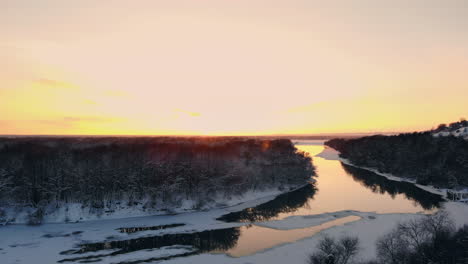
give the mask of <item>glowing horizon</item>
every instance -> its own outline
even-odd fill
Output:
[[[182,1],[140,1],[138,5],[119,0],[109,3],[86,0],[75,2],[48,0],[37,2],[0,0],[0,102],[0,134],[36,135],[275,135],[421,131],[468,116],[468,32],[468,2],[459,0],[441,2],[436,0],[392,1],[340,1],[296,0]]]

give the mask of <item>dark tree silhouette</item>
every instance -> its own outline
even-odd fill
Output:
[[[134,137],[124,138],[120,137],[101,138],[88,137],[84,138],[0,138],[0,208],[9,206],[38,208],[31,216],[34,223],[39,222],[44,208],[59,207],[65,203],[74,202],[90,208],[94,214],[107,210],[117,210],[124,202],[128,207],[144,202],[143,208],[156,208],[169,209],[178,206],[183,199],[190,199],[196,202],[195,208],[214,201],[217,195],[228,199],[233,195],[238,195],[250,190],[261,190],[269,188],[287,188],[304,184],[315,174],[310,156],[297,150],[290,140],[282,139],[278,140],[235,138],[198,138]]]
[[[441,187],[456,188],[462,186],[468,186],[468,142],[462,138],[452,136],[442,137],[435,137],[429,132],[420,133],[402,134],[395,136],[374,136],[348,140],[340,139],[334,139],[326,142],[325,144],[340,151],[340,156],[347,159],[355,165],[374,168],[384,173],[389,173],[399,177],[415,180],[419,183],[424,184],[429,184]]]

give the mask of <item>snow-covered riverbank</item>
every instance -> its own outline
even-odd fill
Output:
[[[41,226],[11,225],[0,227],[0,257],[2,264],[56,263],[64,259],[90,257],[89,261],[100,263],[118,263],[126,261],[146,261],[150,259],[164,259],[164,263],[269,263],[306,263],[308,255],[314,251],[319,240],[326,235],[334,237],[349,235],[358,237],[361,244],[360,259],[369,259],[375,257],[375,241],[383,235],[390,231],[400,222],[419,217],[437,210],[425,210],[417,204],[419,200],[412,200],[401,194],[382,192],[372,192],[370,187],[362,184],[344,171],[338,160],[337,152],[332,149],[322,150],[322,146],[308,145],[306,150],[317,155],[316,163],[319,174],[317,194],[306,197],[307,203],[290,202],[298,198],[293,195],[284,198],[288,202],[276,201],[279,191],[265,192],[261,195],[244,196],[245,200],[230,201],[231,206],[203,211],[182,213],[175,215],[167,215],[110,219],[75,223],[45,224]],[[457,226],[468,224],[468,206],[462,203],[446,202],[441,205],[454,220]],[[177,237],[194,235],[196,241],[202,241],[203,232],[212,232],[214,241],[208,240],[203,244],[213,244],[220,243],[220,247],[200,252],[195,246],[190,246],[185,238],[177,245]],[[248,213],[259,213],[262,217],[254,218],[253,222],[224,222],[215,219],[228,213],[244,210]],[[171,236],[169,240],[176,239],[170,246],[158,246],[157,240],[151,240],[165,235]],[[138,229],[136,232],[122,233],[120,228]],[[93,249],[80,251],[85,245],[100,245]],[[150,228],[167,225],[171,228]],[[389,207],[389,210],[381,210],[377,207]],[[353,197],[359,197],[357,202],[351,201]],[[59,252],[72,252],[64,255]],[[77,260],[65,263],[77,263]],[[412,204],[416,207],[406,207]]]
[[[295,187],[291,186],[285,190],[272,189],[253,191],[248,191],[241,195],[226,197],[219,195],[216,197],[212,197],[212,201],[199,206],[196,201],[190,200],[183,200],[178,204],[170,208],[167,206],[158,206],[154,208],[145,208],[145,201],[129,205],[129,201],[111,202],[115,205],[111,208],[104,208],[98,209],[87,206],[86,207],[79,203],[62,203],[57,209],[54,205],[44,208],[43,223],[67,223],[100,220],[150,216],[159,215],[171,215],[183,213],[202,211],[224,208],[248,203],[254,201],[258,202],[271,200],[278,195],[304,186],[304,185]],[[25,207],[17,208],[8,208],[4,207],[0,209],[5,213],[0,218],[4,219],[0,224],[27,224],[32,213],[38,209]]]
[[[104,241],[113,241],[133,239],[157,235],[180,233],[188,233],[205,230],[238,227],[246,224],[220,222],[215,219],[228,211],[241,209],[258,203],[253,202],[237,206],[237,208],[229,208],[170,216],[158,216],[107,220],[68,224],[48,224],[38,227],[33,227],[22,225],[14,225],[3,227],[0,231],[1,238],[0,245],[0,256],[7,264],[14,263],[37,263],[37,258],[46,263],[53,263],[66,257],[58,253],[74,248],[77,244]],[[325,235],[333,236],[350,235],[360,238],[362,251],[359,257],[363,259],[368,259],[375,256],[375,241],[384,234],[388,232],[399,222],[423,216],[419,214],[378,214],[371,212],[341,211],[312,216],[292,216],[279,221],[270,221],[253,224],[276,230],[284,230],[281,235],[284,242],[278,243],[273,247],[238,258],[234,258],[225,254],[208,253],[167,260],[167,263],[235,263],[283,263],[290,261],[297,263],[305,263],[308,254],[312,252],[321,237]],[[192,251],[191,247],[166,247],[161,249],[143,250],[136,251],[129,254],[103,257],[101,263],[117,263],[122,260],[142,260],[157,256],[169,256]],[[128,226],[145,226],[175,223],[186,223],[186,225],[165,230],[145,231],[134,234],[123,234],[116,231],[119,227]],[[452,217],[458,226],[468,223],[468,206],[458,203],[444,203],[444,208]],[[309,236],[298,240],[294,240],[294,234],[286,232],[303,233],[308,229],[329,223],[333,221],[344,219],[350,216],[358,216],[359,218],[343,224],[333,225]],[[269,242],[275,239],[265,228],[262,233]],[[102,250],[94,254],[103,254]],[[50,248],[54,251],[51,255]],[[74,256],[84,256],[80,254]]]
[[[448,201],[447,193],[449,192],[463,194],[468,194],[468,189],[459,190],[447,189],[442,189],[429,185],[425,185],[417,184],[415,180],[406,178],[398,177],[394,175],[387,173],[383,173],[373,168],[361,166],[358,166],[349,161],[348,159],[342,158],[339,155],[339,151],[327,146],[326,145],[324,151],[318,154],[317,156],[330,160],[338,160],[347,165],[367,170],[384,177],[389,180],[401,182],[406,182],[411,183],[421,189],[441,196]]]
[[[189,263],[223,263],[227,264],[236,263],[253,263],[260,264],[283,263],[306,263],[307,258],[315,249],[320,239],[325,236],[338,237],[345,235],[355,236],[359,238],[361,250],[357,259],[366,260],[372,259],[376,257],[376,252],[375,243],[380,237],[389,232],[400,222],[424,216],[420,214],[380,214],[360,212],[353,212],[353,214],[361,215],[362,219],[326,229],[310,237],[291,243],[286,243],[250,256],[245,256],[240,259],[222,255],[204,254],[191,257],[188,259],[173,259],[167,262],[176,264]],[[468,206],[458,203],[449,202],[444,205],[445,210],[452,216],[458,227],[468,223]],[[291,227],[310,227],[318,224],[318,218],[298,218],[285,219],[282,228],[287,229]],[[328,218],[329,214],[323,217]],[[263,224],[269,225],[267,222]]]
[[[12,224],[0,227],[0,258],[2,263],[37,263],[38,258],[43,263],[54,263],[66,257],[58,253],[75,248],[79,244],[96,242],[125,240],[158,235],[180,233],[191,233],[206,230],[236,227],[246,225],[246,223],[227,223],[215,220],[223,215],[259,205],[275,199],[281,193],[278,189],[246,195],[239,199],[229,201],[230,205],[203,211],[186,212],[175,215],[156,215],[139,217],[132,215],[122,218],[93,220],[75,223],[47,223],[40,226],[30,226],[22,224]],[[168,225],[174,223],[181,223],[185,224],[171,229],[151,230],[130,234],[122,233],[117,230],[123,227],[146,227],[158,225]],[[149,251],[143,250],[130,254],[132,259],[145,259]],[[152,250],[152,255],[162,255],[187,250],[167,250],[162,251]],[[113,263],[121,257],[109,258],[99,263]],[[24,254],[25,250],[29,253]]]

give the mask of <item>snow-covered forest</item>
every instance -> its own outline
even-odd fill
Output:
[[[461,189],[468,186],[468,141],[463,138],[460,131],[464,131],[467,122],[463,120],[462,121],[453,123],[448,126],[444,125],[440,125],[436,130],[416,133],[407,133],[391,136],[378,135],[353,139],[335,139],[327,141],[325,144],[339,151],[341,157],[349,160],[354,165],[373,168],[378,170],[383,173],[389,173],[399,177],[406,178],[425,185],[432,185],[443,188]],[[450,130],[457,134],[451,134]]]
[[[225,199],[251,191],[295,187],[303,184],[315,173],[310,158],[307,154],[298,151],[289,140],[246,139],[242,138],[131,138],[110,138],[76,137],[74,138],[5,138],[0,140],[0,217],[9,208],[34,208],[29,213],[30,223],[40,223],[45,209],[59,208],[65,204],[74,203],[90,209],[91,213],[102,213],[102,210],[112,210],[124,203],[126,207],[139,206],[143,210],[153,208],[175,208],[185,201],[191,201],[194,209],[203,207],[204,203],[214,203],[219,196]]]
[[[464,138],[466,140],[468,140],[468,121],[465,119],[463,119],[458,122],[454,122],[449,124],[441,124],[435,129],[430,132],[432,132],[434,137],[441,137],[452,136]]]

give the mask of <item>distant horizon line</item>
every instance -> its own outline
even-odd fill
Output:
[[[345,136],[374,135],[392,135],[404,133],[413,133],[409,131],[406,132],[400,131],[398,132],[353,132],[327,133],[305,134],[271,134],[249,135],[215,135],[193,134],[180,135],[174,134],[137,134],[139,135],[133,134],[0,134],[0,137],[320,137]],[[418,132],[417,130],[412,132]]]

